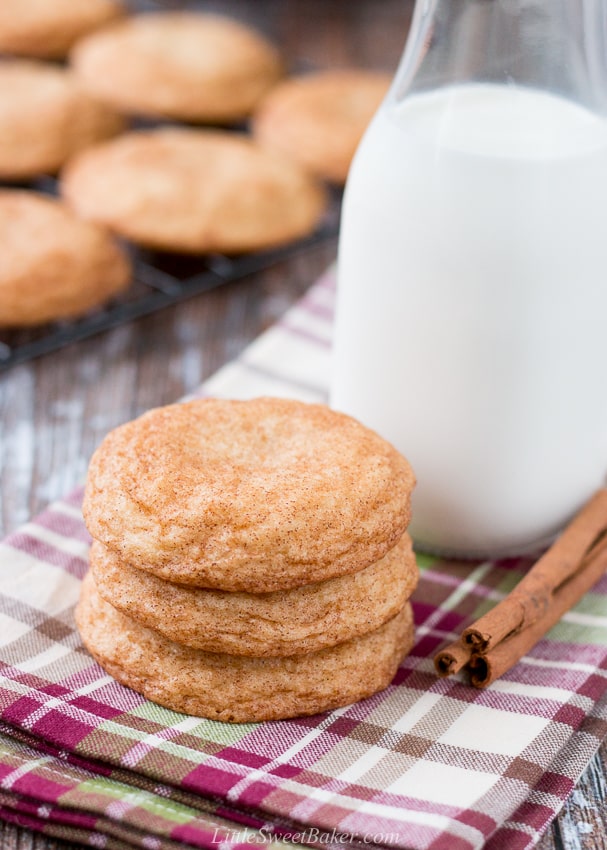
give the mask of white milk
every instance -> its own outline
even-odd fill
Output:
[[[359,418],[395,444],[409,459],[418,477],[411,530],[419,547],[462,554],[506,554],[525,550],[551,538],[604,480],[607,468],[607,123],[573,103],[537,90],[487,84],[469,84],[409,97],[399,105],[386,104],[375,118],[357,154],[346,189],[339,258],[338,312],[332,405]]]

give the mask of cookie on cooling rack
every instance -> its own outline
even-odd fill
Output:
[[[133,16],[90,36],[78,43],[71,55],[73,67],[90,92],[109,104],[126,112],[188,121],[220,123],[237,121],[249,115],[261,98],[282,74],[282,64],[276,49],[261,35],[242,23],[217,15],[189,13],[160,13]]]
[[[157,408],[109,433],[90,462],[83,511],[90,534],[126,562],[172,582],[257,594],[291,588],[356,572],[383,557],[401,538],[409,522],[414,475],[404,457],[378,435],[350,417],[322,406],[273,397],[245,401],[203,399]]]
[[[0,189],[0,243],[2,247],[2,259],[0,263],[0,326],[31,326],[58,319],[76,317],[99,305],[127,286],[132,275],[129,259],[104,229],[76,218],[71,211],[58,201],[32,192]]]
[[[315,651],[344,642],[378,628],[398,613],[411,595],[417,583],[418,571],[410,538],[406,534],[382,559],[355,573],[289,590],[260,594],[203,589],[170,583],[124,562],[100,543],[94,541],[90,558],[91,568],[99,594],[115,608],[141,624],[153,629],[176,643],[207,651],[249,656],[289,656]]]
[[[72,160],[62,174],[62,193],[74,209],[85,218],[104,224],[119,234],[141,245],[164,250],[193,253],[213,252],[238,253],[281,245],[309,234],[316,228],[325,210],[326,196],[321,186],[296,165],[276,158],[243,135],[223,131],[180,128],[167,128],[126,134],[112,141],[86,150]]]
[[[0,51],[28,57],[56,59],[64,57],[75,42],[81,37],[121,15],[124,10],[120,0],[3,0],[0,4]]]
[[[404,656],[410,651],[414,636],[411,606],[407,602],[397,615],[378,629],[332,648],[288,658],[254,658],[207,652],[182,646],[167,639],[120,613],[100,597],[90,573],[85,579],[76,613],[76,622],[85,645],[102,667],[122,684],[134,689],[149,699],[172,710],[228,722],[253,722],[313,714],[360,700],[388,686]]]
[[[122,129],[123,121],[116,113],[94,100],[84,92],[72,74],[64,69],[46,64],[27,60],[7,60],[0,63],[0,179],[11,181],[29,178],[42,174],[56,172],[69,156],[93,143],[114,135]]]
[[[317,72],[288,79],[273,88],[260,105],[253,119],[253,132],[256,139],[270,150],[296,161],[312,173],[337,184],[344,184],[355,151],[370,120],[379,106],[389,87],[390,76],[377,72],[347,69]]]

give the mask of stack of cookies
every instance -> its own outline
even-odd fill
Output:
[[[388,686],[414,639],[410,597],[417,580],[417,570],[407,530],[414,476],[407,462],[390,444],[351,418],[323,406],[262,397],[247,402],[205,399],[155,409],[108,434],[91,461],[85,496],[84,516],[92,537],[91,568],[83,586],[76,619],[85,645],[114,678],[163,706],[186,713],[233,722],[248,722],[310,714],[356,701]]]

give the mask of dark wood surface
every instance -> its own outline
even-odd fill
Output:
[[[175,401],[236,355],[285,311],[336,256],[334,238],[269,270],[118,329],[18,368],[0,377],[0,446],[2,469],[0,489],[0,525],[3,533],[10,531],[82,480],[92,451],[107,431],[150,407]],[[393,71],[400,55],[411,16],[412,0],[224,0],[196,3],[199,7],[232,15],[260,27],[282,47],[292,68],[359,65]],[[543,850],[601,850],[607,847],[607,806],[606,801],[607,747],[603,747],[591,764],[560,815],[539,846]],[[0,822],[0,847],[12,850],[54,850],[72,846]]]

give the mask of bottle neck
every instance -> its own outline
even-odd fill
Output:
[[[407,94],[450,85],[479,82],[537,88],[565,97],[603,114],[607,114],[607,0],[468,0],[417,0],[410,33],[391,94],[398,101]]]

